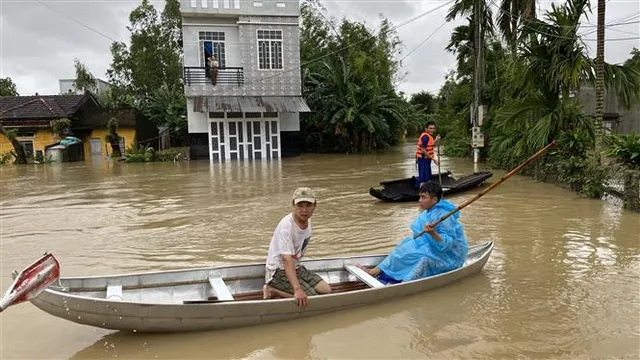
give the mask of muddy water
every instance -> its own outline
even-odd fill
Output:
[[[27,303],[12,307],[0,314],[0,359],[25,358],[144,358],[153,359],[202,358],[266,359],[385,358],[472,358],[476,359],[519,358],[640,358],[640,215],[625,212],[613,203],[579,198],[569,191],[516,176],[464,210],[461,219],[471,244],[493,239],[497,246],[482,273],[447,287],[386,303],[320,317],[227,331],[163,335],[123,333],[88,327],[52,317]],[[61,261],[63,276],[95,275],[260,261],[265,259],[269,238],[278,220],[289,211],[290,195],[296,186],[312,186],[321,198],[314,219],[314,236],[307,254],[311,257],[387,252],[408,233],[408,226],[418,212],[416,203],[378,203],[367,191],[380,180],[414,174],[413,147],[408,145],[382,154],[362,155],[306,155],[277,163],[209,165],[208,161],[173,164],[122,164],[92,163],[0,168],[0,272],[2,292],[9,286],[11,269],[20,269],[48,250]],[[441,166],[459,176],[475,170],[469,160],[443,158]],[[472,197],[478,190],[449,197],[456,204]],[[494,171],[493,181],[497,181],[505,172]]]

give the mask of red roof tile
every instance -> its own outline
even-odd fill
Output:
[[[82,95],[77,95],[64,95],[8,96],[0,97],[0,119],[54,119],[68,117],[73,115],[88,94]]]

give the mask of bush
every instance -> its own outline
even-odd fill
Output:
[[[179,161],[187,158],[188,156],[183,148],[174,148],[158,151],[157,151],[151,147],[145,147],[141,145],[128,147],[125,151],[125,162],[131,163],[142,162],[166,162]]]
[[[601,198],[604,194],[605,184],[610,175],[607,168],[598,163],[594,157],[587,155],[587,150],[591,148],[593,144],[593,138],[584,132],[578,131],[563,132],[558,141],[558,146],[556,150],[550,153],[549,161],[545,165],[545,169],[548,173],[555,174],[557,180],[564,184],[569,186],[572,190],[582,195],[592,198]]]
[[[0,164],[8,164],[13,158],[13,156],[11,152],[7,152],[7,153],[0,154]]]
[[[615,159],[616,162],[631,169],[640,169],[640,136],[636,134],[632,133],[631,134],[611,135],[604,138],[603,141],[606,147],[604,154]]]

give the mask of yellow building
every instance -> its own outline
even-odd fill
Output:
[[[109,156],[114,152],[106,138],[108,134],[107,125],[109,119],[114,118],[118,121],[118,128],[117,133],[121,137],[120,146],[123,154],[127,147],[134,146],[137,141],[152,139],[158,135],[157,127],[134,108],[106,109],[102,108],[94,96],[87,91],[84,95],[67,94],[61,95],[13,96],[0,97],[0,120],[5,130],[18,129],[17,139],[24,145],[29,157],[40,155],[45,156],[47,147],[57,144],[61,139],[54,135],[52,127],[54,121],[58,119],[67,118],[71,120],[71,135],[83,140],[84,159]],[[4,136],[0,134],[0,155],[13,150],[11,142]],[[158,142],[152,142],[147,145],[154,146]]]

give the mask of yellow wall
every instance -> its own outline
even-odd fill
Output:
[[[47,146],[57,142],[58,141],[54,136],[51,130],[47,129],[43,129],[36,132],[33,137],[34,155],[37,150],[41,150],[44,156],[45,146]],[[11,143],[7,138],[0,134],[0,154],[3,154],[13,150],[13,147]],[[24,140],[28,137],[23,137]]]
[[[105,156],[107,149],[110,155],[112,152],[111,146],[106,142],[105,137],[107,134],[107,129],[94,129],[91,134],[83,139],[84,146],[85,158],[91,158],[90,138],[96,138],[101,140],[101,155]],[[45,147],[59,141],[59,139],[55,138],[51,130],[47,129],[36,132],[33,138],[34,148],[34,152],[40,150],[44,153]],[[120,136],[124,138],[125,148],[135,145],[135,137],[136,133],[135,129],[129,128],[121,128],[117,131]],[[4,136],[0,135],[0,154],[3,154],[13,150],[13,147],[10,141]],[[124,155],[125,149],[121,149]]]
[[[94,129],[90,135],[82,139],[84,144],[85,158],[89,158],[92,156],[91,151],[90,139],[101,139],[101,156],[105,156],[107,150],[110,156],[112,153],[111,145],[104,139],[108,133],[106,129]],[[121,149],[123,155],[126,148],[135,145],[135,137],[136,133],[135,129],[129,128],[119,128],[117,131],[118,135],[124,138],[125,149]]]
[[[5,136],[1,135],[0,136],[0,154],[4,154],[14,149],[10,142]]]

